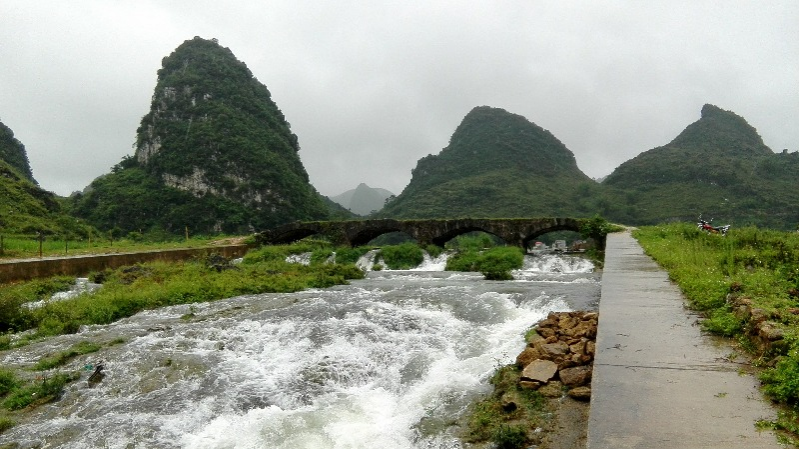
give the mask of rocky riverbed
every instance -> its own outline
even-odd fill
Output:
[[[584,448],[587,440],[587,427],[598,316],[596,312],[552,312],[526,335],[527,347],[516,357],[516,364],[500,369],[492,382],[495,387],[493,394],[477,407],[475,414],[493,406],[499,413],[498,431],[477,432],[472,427],[470,439],[472,448],[496,447],[491,444],[503,447],[516,447],[511,444],[504,445],[498,439],[507,438],[509,432],[500,429],[518,429],[517,441],[522,445],[517,447],[533,447],[540,449],[569,449]]]

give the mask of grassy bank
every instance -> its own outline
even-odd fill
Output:
[[[752,227],[732,230],[726,237],[715,234],[706,234],[690,224],[673,224],[641,228],[633,233],[648,254],[667,270],[671,279],[679,285],[691,307],[703,313],[706,318],[701,324],[708,331],[735,339],[755,359],[755,364],[762,369],[760,376],[764,392],[774,401],[784,406],[777,420],[759,424],[780,431],[782,440],[799,447],[799,323],[799,233],[765,230]]]
[[[0,331],[6,333],[34,330],[33,338],[44,336],[76,332],[81,325],[110,323],[143,310],[179,304],[209,301],[241,295],[269,292],[291,292],[309,288],[319,288],[345,283],[350,279],[363,277],[363,273],[352,264],[334,264],[312,263],[308,266],[284,262],[286,255],[305,248],[299,247],[269,247],[250,252],[241,264],[231,265],[225,261],[209,259],[174,263],[155,262],[96,273],[90,278],[103,284],[103,288],[91,294],[84,294],[69,300],[48,303],[38,308],[30,308],[25,304],[49,297],[54,291],[63,290],[73,280],[66,278],[55,278],[0,286]],[[0,348],[10,344],[10,336],[0,337]]]
[[[180,237],[161,236],[164,238],[156,240],[146,238],[137,233],[132,233],[124,237],[113,237],[113,235],[97,235],[93,237],[71,238],[55,235],[46,236],[41,242],[41,253],[43,257],[69,256],[155,250],[204,247],[221,242],[247,241],[252,243],[253,237],[200,236]],[[0,260],[7,259],[32,258],[39,256],[40,243],[36,235],[6,235],[1,236],[2,244],[0,248]]]

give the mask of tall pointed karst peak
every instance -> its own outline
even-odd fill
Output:
[[[755,128],[748,124],[746,120],[733,112],[725,110],[710,104],[705,104],[701,111],[701,118],[690,125],[671,142],[669,146],[688,148],[713,148],[718,151],[728,152],[740,155],[769,155],[774,153],[765,144]]]
[[[149,111],[142,119],[137,134],[135,157],[124,159],[117,170],[103,180],[93,183],[93,192],[86,201],[85,214],[95,216],[96,227],[104,228],[124,224],[124,231],[162,228],[170,233],[192,225],[196,232],[250,232],[297,220],[323,219],[329,216],[326,205],[311,184],[299,156],[299,143],[284,116],[272,99],[269,91],[233,53],[215,40],[196,37],[184,42],[162,60]],[[100,208],[89,209],[90,201],[109,205],[112,213]],[[112,207],[127,201],[136,204],[138,209]],[[118,189],[118,184],[131,187]],[[143,200],[144,195],[155,201]],[[101,217],[97,210],[105,211]]]
[[[13,169],[17,170],[19,174],[35,184],[37,184],[33,177],[26,151],[24,146],[14,135],[13,131],[0,121],[0,159],[10,165]]]
[[[137,133],[136,158],[140,163],[147,164],[159,159],[160,171],[188,174],[193,172],[192,167],[200,162],[229,165],[240,147],[234,144],[236,138],[249,136],[266,143],[270,152],[287,156],[284,161],[300,176],[307,179],[307,175],[295,153],[299,150],[298,138],[290,131],[290,126],[272,99],[269,90],[256,79],[244,63],[238,60],[230,49],[223,47],[214,39],[208,40],[197,37],[184,42],[171,54],[163,59],[149,113],[142,120]]]

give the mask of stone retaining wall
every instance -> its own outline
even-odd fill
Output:
[[[252,247],[248,245],[230,245],[225,246],[183,249],[150,251],[146,252],[123,253],[55,258],[34,259],[0,262],[0,283],[48,277],[59,275],[76,276],[84,276],[94,271],[100,271],[105,269],[154,261],[177,261],[217,254],[229,258],[236,258],[241,257]]]

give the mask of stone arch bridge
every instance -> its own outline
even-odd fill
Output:
[[[567,230],[578,232],[587,219],[571,218],[483,219],[463,218],[465,219],[441,219],[403,220],[387,219],[352,221],[333,221],[295,222],[264,231],[256,235],[256,241],[260,244],[287,244],[317,234],[325,235],[336,245],[362,246],[381,235],[393,232],[404,232],[422,245],[434,244],[441,247],[451,239],[469,232],[480,231],[495,235],[509,244],[525,248],[540,235],[555,231]]]

